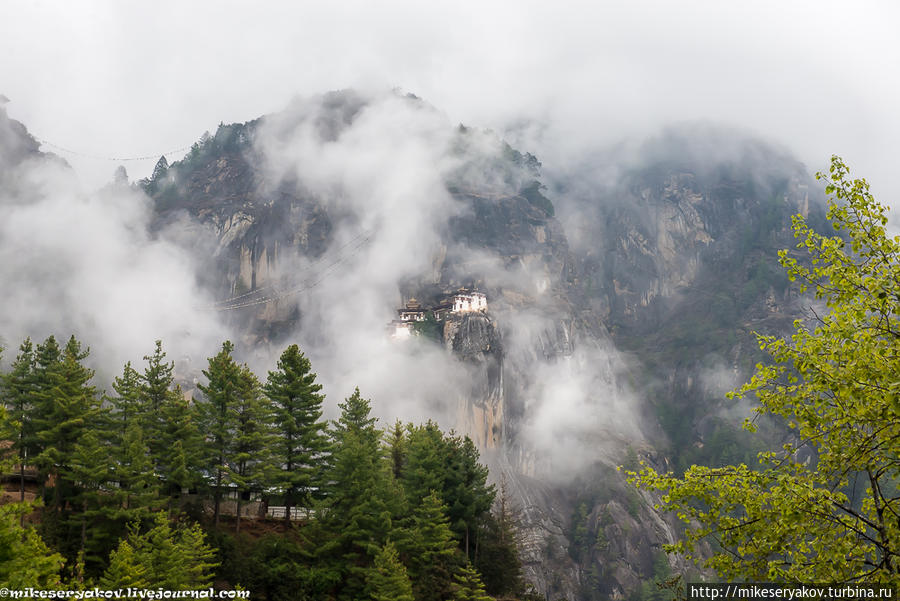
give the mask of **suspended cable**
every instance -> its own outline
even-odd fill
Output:
[[[157,154],[133,157],[114,157],[97,155],[80,152],[65,148],[43,139],[36,136],[32,137],[43,146],[46,146],[55,150],[61,152],[75,156],[96,160],[103,160],[117,162],[124,162],[150,160],[156,160],[163,156],[180,153],[189,150],[193,144],[180,148]]]

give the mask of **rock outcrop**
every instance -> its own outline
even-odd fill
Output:
[[[474,438],[497,479],[504,477],[522,514],[523,555],[529,580],[550,599],[632,598],[644,583],[683,566],[665,558],[660,546],[675,539],[673,525],[653,509],[653,499],[631,489],[613,467],[639,457],[666,469],[715,429],[707,417],[723,408],[720,387],[708,385],[717,369],[739,379],[746,375],[751,343],[748,324],[780,328],[792,311],[792,291],[777,275],[775,250],[788,244],[789,213],[811,212],[803,167],[760,144],[730,162],[678,152],[678,139],[668,138],[663,146],[676,148],[672,153],[657,149],[635,162],[615,184],[562,198],[555,207],[543,192],[536,159],[503,146],[497,156],[454,156],[461,167],[447,178],[443,192],[453,205],[446,220],[433,226],[438,237],[425,268],[396,282],[397,297],[418,299],[428,306],[459,287],[475,285],[488,295],[488,313],[448,314],[441,327],[441,343],[469,375],[465,389],[455,391],[456,428]],[[206,276],[220,297],[266,298],[258,291],[277,284],[294,262],[326,257],[335,243],[336,223],[355,219],[345,205],[310,192],[300,180],[287,178],[274,185],[263,176],[263,162],[252,141],[259,122],[223,127],[188,157],[142,185],[156,201],[160,224],[184,211],[208,228],[216,239],[214,265]],[[236,318],[249,340],[268,341],[297,326],[305,307],[295,302],[260,302],[241,309]],[[334,142],[363,109],[358,96],[350,101],[327,97],[313,131]],[[585,415],[565,416],[578,432],[569,440],[553,441],[555,409],[568,410],[551,386],[570,387],[566,402]],[[558,444],[572,453],[551,459],[541,445]],[[460,127],[454,153],[466,147],[469,130]],[[577,241],[573,243],[563,225],[577,220]],[[629,353],[627,361],[615,358],[621,349]]]

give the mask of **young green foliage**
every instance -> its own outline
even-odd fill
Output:
[[[210,586],[216,564],[214,550],[205,542],[205,535],[198,525],[172,527],[165,513],[158,513],[151,529],[141,534],[138,524],[131,525],[127,538],[123,539],[116,550],[111,553],[109,567],[100,582],[101,587],[113,589],[127,586],[156,587],[171,590],[201,590]]]
[[[37,534],[31,526],[23,526],[21,517],[32,510],[32,505],[27,503],[15,503],[0,506],[0,584],[13,589],[22,589],[28,587],[43,589],[55,589],[60,587],[60,571],[64,563],[63,557],[57,553],[52,552]]]
[[[741,465],[715,469],[694,465],[681,480],[646,467],[630,477],[641,487],[661,491],[663,503],[685,521],[686,538],[669,549],[688,554],[728,579],[810,582],[858,581],[900,584],[900,494],[897,487],[900,467],[900,238],[886,236],[886,209],[872,198],[865,180],[849,180],[849,170],[838,157],[833,157],[829,175],[818,175],[827,182],[826,192],[833,197],[827,215],[839,235],[827,236],[812,230],[800,215],[792,220],[799,247],[812,255],[809,267],[783,250],[779,256],[790,277],[825,303],[828,312],[813,311],[811,323],[795,321],[795,333],[789,340],[759,335],[760,347],[771,355],[775,363],[757,366],[756,374],[733,397],[755,396],[759,402],[758,414],[780,416],[795,431],[800,444],[786,444],[781,452],[760,454],[761,470]],[[704,560],[696,544],[709,537],[724,549]],[[803,447],[812,450],[804,455],[797,453]]]
[[[412,586],[405,567],[399,560],[397,550],[393,543],[388,542],[379,550],[374,559],[374,569],[368,573],[368,584],[372,601],[414,601]]]

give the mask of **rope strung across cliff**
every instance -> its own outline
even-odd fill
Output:
[[[362,232],[341,247],[333,254],[337,256],[320,271],[317,275],[315,270],[326,261],[326,257],[319,258],[305,271],[311,274],[294,287],[284,290],[279,290],[272,286],[266,286],[201,308],[218,311],[225,311],[265,304],[298,294],[316,287],[341,265],[357,255],[371,241],[371,232]],[[265,296],[258,298],[250,298],[264,291],[272,291]]]
[[[80,152],[65,148],[43,139],[36,136],[31,136],[43,146],[46,146],[60,152],[79,157],[97,160],[102,160],[114,162],[125,162],[151,160],[158,160],[160,156],[164,156],[184,152],[190,149],[193,145],[188,145],[180,148],[161,153],[151,155],[130,157],[116,157],[97,155]]]

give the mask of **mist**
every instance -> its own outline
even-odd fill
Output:
[[[307,272],[317,264],[338,262],[335,269],[294,296],[278,301],[278,311],[299,310],[300,325],[282,339],[298,342],[310,358],[329,398],[325,412],[335,418],[337,402],[358,386],[384,422],[435,420],[446,428],[464,428],[461,406],[485,400],[471,397],[476,368],[435,343],[415,338],[405,343],[389,339],[385,328],[405,301],[426,289],[476,284],[488,293],[489,311],[501,329],[505,377],[516,381],[504,385],[505,403],[519,403],[527,418],[516,430],[516,445],[528,450],[541,473],[567,477],[599,459],[612,463],[621,453],[622,441],[640,439],[637,397],[617,380],[622,366],[612,345],[577,344],[567,331],[568,314],[557,305],[564,288],[562,265],[548,265],[537,255],[526,255],[511,262],[501,249],[454,240],[451,230],[456,219],[472,219],[471,206],[448,192],[448,187],[478,195],[498,194],[518,187],[538,174],[526,158],[521,166],[509,162],[505,143],[493,132],[455,126],[439,110],[411,95],[386,90],[379,92],[348,91],[296,99],[285,110],[265,118],[253,137],[253,154],[262,158],[263,188],[276,189],[289,184],[324,206],[332,223],[331,243],[319,259],[281,254],[270,277],[274,283]],[[368,241],[355,252],[341,251],[364,235]],[[274,363],[274,354],[257,359],[260,368]],[[562,359],[546,345],[559,345]],[[544,235],[562,237],[561,229]]]
[[[92,350],[89,364],[99,371],[99,384],[104,387],[127,360],[136,364],[153,349],[155,339],[162,339],[170,352],[198,357],[208,356],[229,333],[215,315],[196,308],[209,300],[197,284],[195,257],[165,237],[149,234],[153,213],[151,200],[128,185],[112,184],[93,192],[82,190],[74,173],[64,162],[51,156],[40,156],[13,143],[22,140],[18,127],[0,110],[0,157],[0,261],[0,307],[0,327],[7,349],[4,359],[11,361],[20,342],[26,337],[39,341],[52,334],[63,342],[72,334]]]

